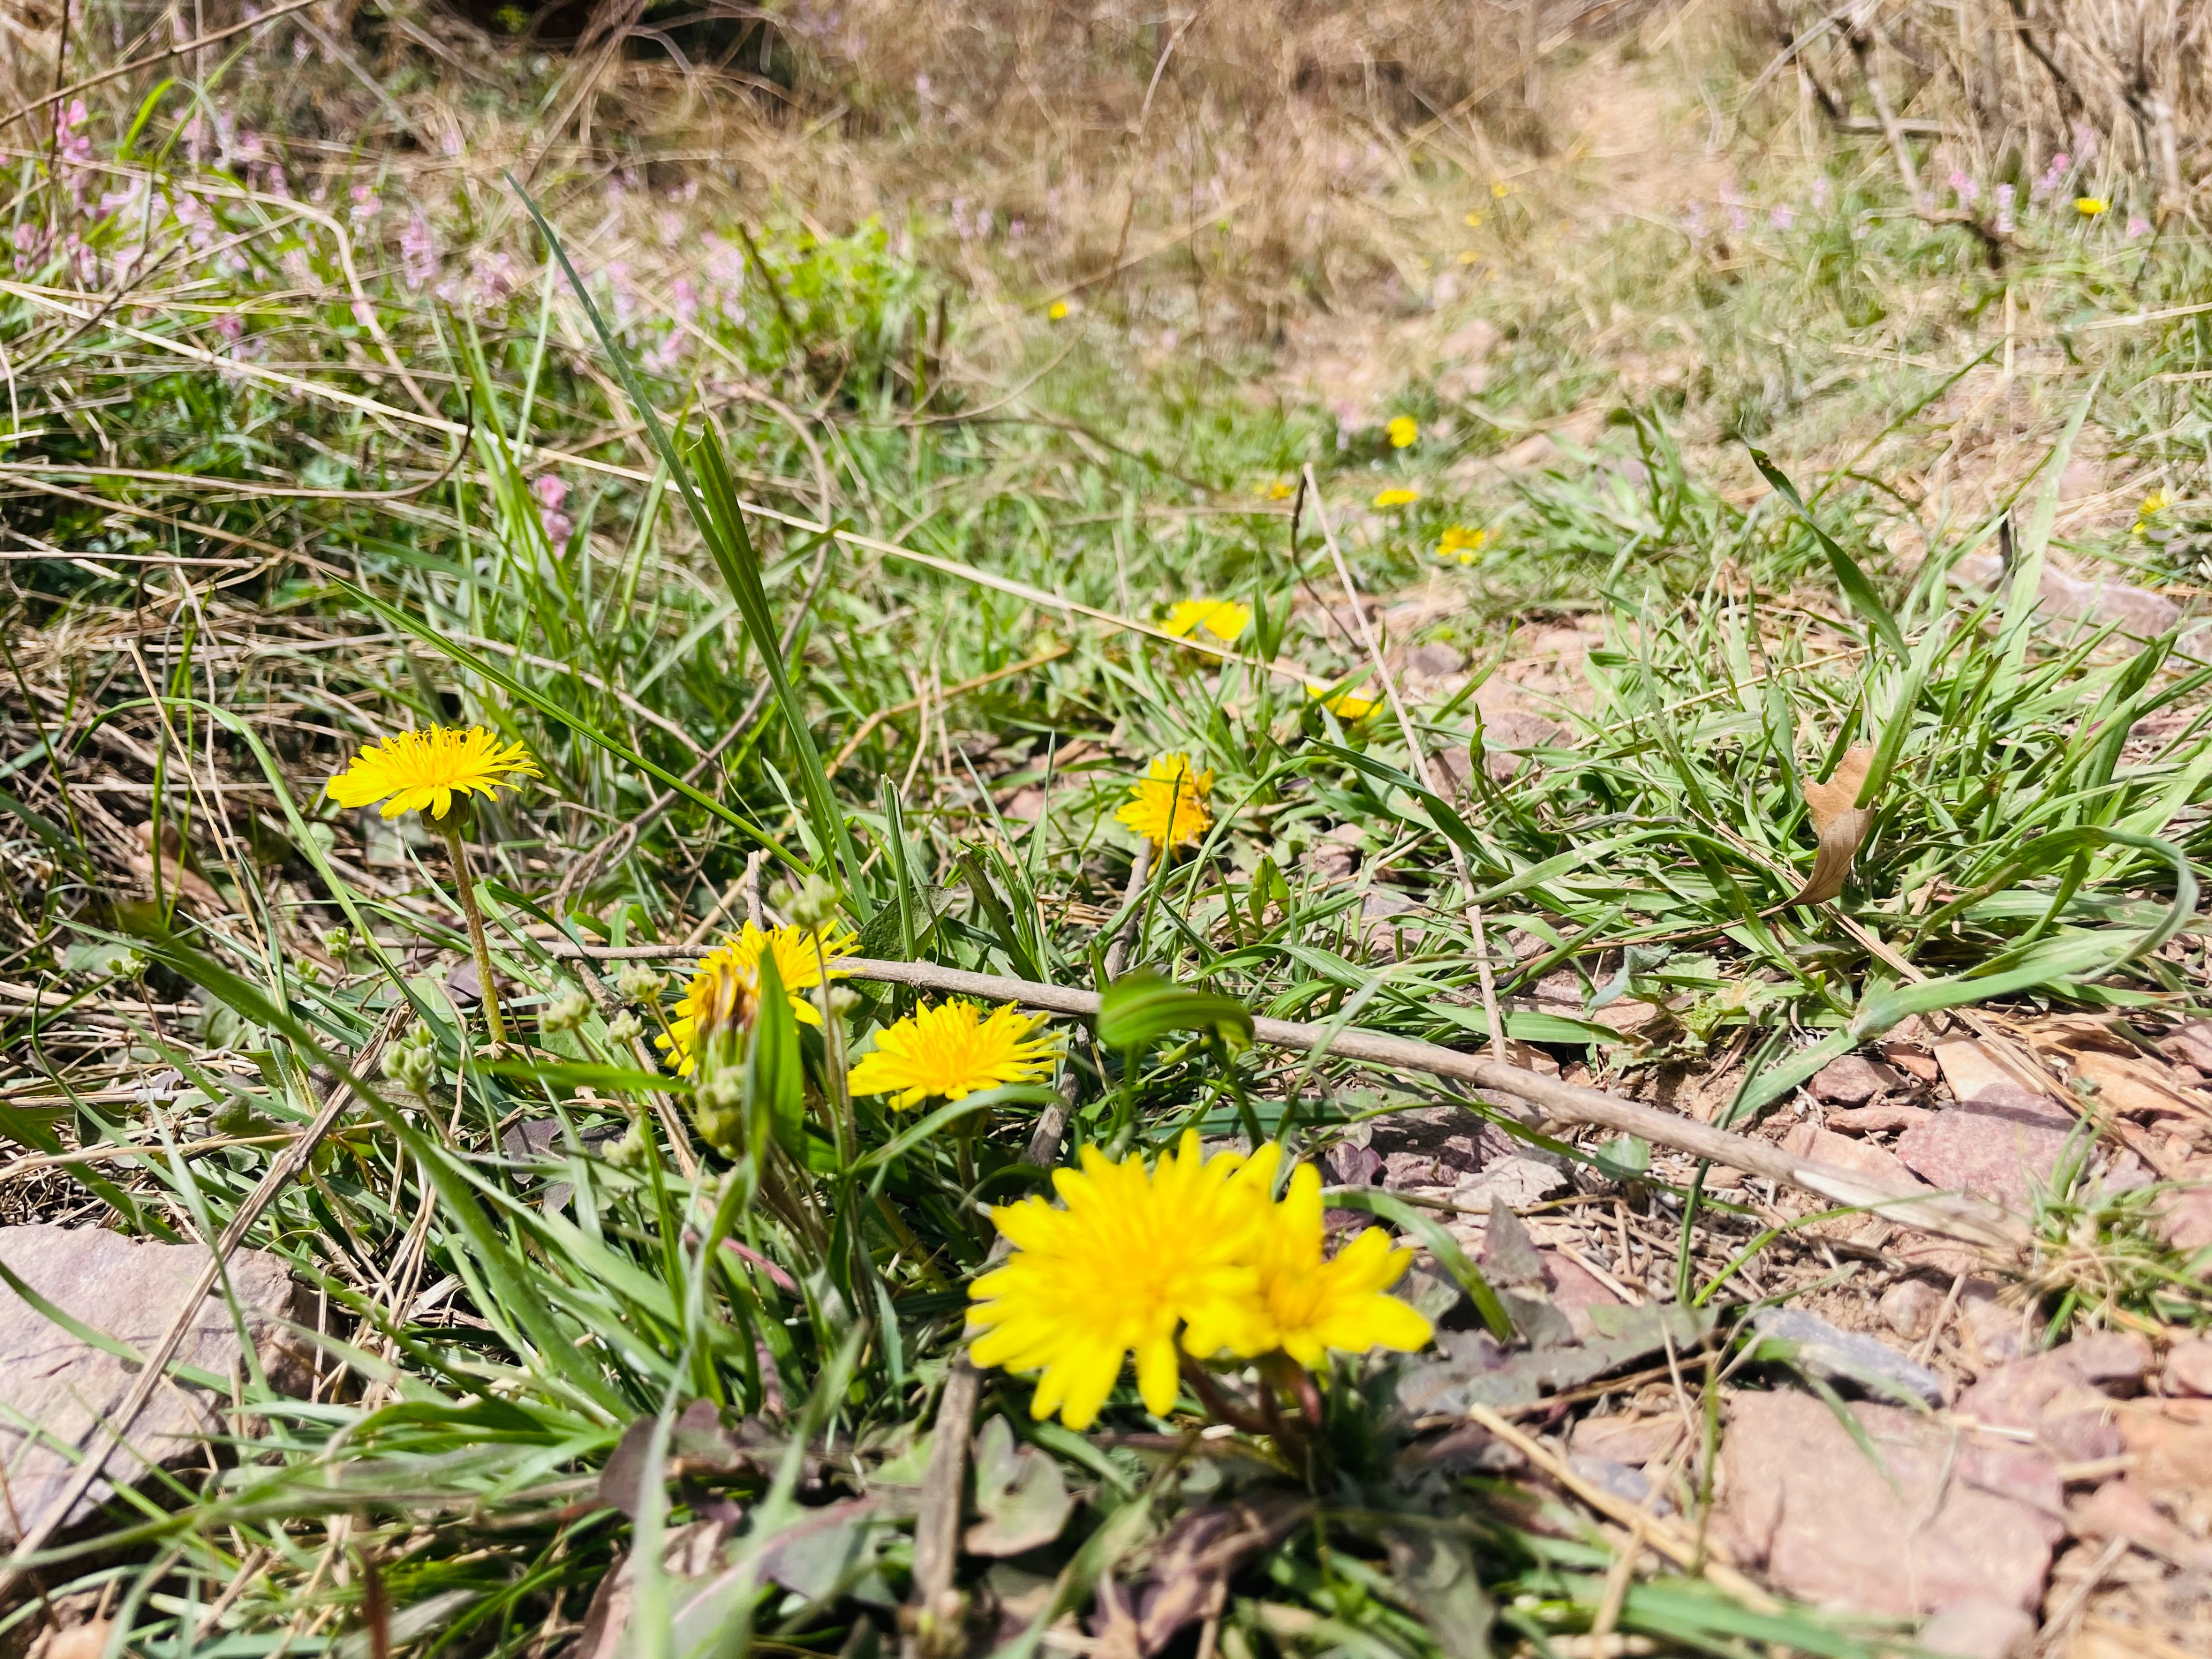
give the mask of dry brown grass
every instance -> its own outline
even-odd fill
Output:
[[[1921,167],[1924,190],[1938,193],[1953,168],[1984,179],[2007,176],[2027,186],[2063,155],[2075,165],[2074,185],[2084,193],[2113,196],[2161,217],[2198,210],[2212,170],[2212,9],[2199,0],[1895,0],[1840,8],[1820,0],[1747,0],[1746,24],[1778,52],[1760,73],[1766,81],[1796,79],[1807,98],[1833,118],[1918,148],[1935,139],[1935,165]]]

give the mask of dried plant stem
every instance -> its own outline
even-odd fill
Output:
[[[465,915],[479,979],[482,1001],[489,1035],[493,1044],[504,1044],[507,1040],[480,904],[475,889],[474,878],[457,823],[450,817],[440,823],[446,837],[459,896]]]
[[[1556,1121],[1595,1125],[1818,1194],[1838,1205],[1858,1207],[1901,1225],[2013,1255],[2025,1247],[2029,1234],[2025,1221],[2005,1208],[1967,1194],[1911,1187],[1788,1152],[1782,1148],[1598,1090],[1433,1043],[1353,1027],[1258,1018],[1254,1023],[1254,1041],[1263,1046],[1327,1054],[1443,1079],[1524,1100]],[[1096,1017],[1100,1005],[1099,994],[1006,976],[980,974],[931,964],[853,957],[841,958],[839,969],[852,978],[1006,1002],[1071,1016]],[[582,953],[594,959],[647,960],[698,956],[694,947],[646,945],[589,948]],[[563,939],[542,941],[554,954],[574,955],[578,948]]]

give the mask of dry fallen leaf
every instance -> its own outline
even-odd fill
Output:
[[[1854,805],[1867,778],[1873,758],[1872,748],[1858,744],[1846,752],[1826,782],[1807,782],[1804,793],[1818,837],[1815,866],[1802,888],[1779,908],[1826,902],[1840,893],[1856,853],[1872,828],[1872,808]]]

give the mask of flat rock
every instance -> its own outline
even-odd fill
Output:
[[[2131,1334],[2100,1332],[2046,1352],[2002,1364],[1979,1379],[1959,1398],[1960,1415],[1986,1425],[2033,1432],[2039,1445],[2060,1462],[2081,1462],[2118,1455],[2124,1442],[2115,1419],[2114,1396],[2135,1390],[2148,1365],[2148,1345]]]
[[[1739,1565],[1763,1570],[1777,1588],[1823,1605],[1889,1616],[1918,1616],[1979,1598],[2028,1611],[2039,1605],[2063,1524],[2053,1517],[2060,1487],[2048,1462],[1988,1447],[1919,1412],[1860,1401],[1848,1407],[1882,1462],[1878,1468],[1825,1403],[1803,1394],[1745,1392],[1732,1399],[1721,1462],[1723,1498],[1715,1520],[1715,1537]]]
[[[1897,1140],[1896,1153],[1909,1170],[1940,1188],[1963,1190],[2014,1207],[2025,1206],[2035,1185],[2049,1179],[2074,1124],[2061,1107],[2027,1090],[2010,1085],[1991,1088],[1905,1131]]]
[[[2163,1379],[2168,1393],[2212,1398],[2212,1340],[2198,1337],[2177,1341],[2168,1351],[2163,1365]]]
[[[1805,1310],[1780,1307],[1765,1309],[1754,1316],[1752,1326],[1763,1347],[1770,1342],[1786,1352],[1792,1364],[1828,1382],[1853,1383],[1894,1399],[1914,1398],[1931,1406],[1940,1404],[1944,1394],[1939,1376],[1869,1334],[1846,1332]]]
[[[1687,1430],[1680,1414],[1665,1415],[1587,1418],[1575,1423],[1570,1431],[1569,1448],[1571,1454],[1601,1458],[1639,1468],[1662,1463],[1677,1451]]]
[[[2212,1184],[2206,1184],[2207,1170],[2201,1164],[2185,1170],[2185,1178],[2191,1182],[2159,1195],[2154,1204],[2160,1234],[2169,1246],[2182,1252],[2197,1252],[2212,1245]]]
[[[1970,1039],[1960,1039],[1936,1044],[1932,1054],[1942,1077],[1955,1100],[1962,1103],[1986,1098],[2007,1098],[2014,1092],[2032,1093],[1981,1042]]]
[[[1947,1659],[2022,1659],[2030,1651],[2038,1626],[2034,1617],[2021,1607],[1989,1597],[1973,1597],[1946,1607],[1929,1620],[1918,1634],[1919,1646],[1930,1654],[1947,1656]]]
[[[1814,1097],[1826,1103],[1843,1106],[1860,1106],[1881,1095],[1901,1086],[1901,1079],[1889,1068],[1858,1054],[1846,1054],[1828,1064],[1813,1076],[1807,1086]]]
[[[0,1287],[0,1455],[5,1456],[9,1503],[0,1505],[0,1544],[12,1544],[59,1498],[77,1461],[56,1447],[88,1448],[100,1419],[121,1407],[139,1368],[74,1337],[9,1287]],[[207,1256],[201,1247],[140,1243],[108,1230],[33,1224],[0,1228],[0,1261],[43,1299],[142,1355],[157,1346],[182,1309]],[[154,1391],[108,1471],[70,1511],[63,1524],[74,1523],[149,1469],[200,1458],[205,1436],[232,1431],[219,1401],[200,1389],[175,1380]],[[289,1392],[306,1380],[294,1340],[277,1322],[293,1316],[294,1291],[289,1263],[268,1253],[241,1249],[228,1259],[228,1278],[270,1383]],[[230,1309],[218,1293],[204,1298],[178,1351],[175,1364],[228,1378],[243,1360],[241,1344]],[[41,1437],[32,1441],[25,1425],[37,1425]]]
[[[1484,1167],[1477,1178],[1458,1187],[1452,1194],[1454,1202],[1471,1209],[1486,1211],[1493,1201],[1502,1201],[1515,1210],[1525,1209],[1568,1185],[1567,1176],[1553,1165],[1527,1156],[1504,1157]]]
[[[1898,1102],[1883,1101],[1863,1107],[1827,1111],[1824,1123],[1828,1129],[1844,1134],[1858,1135],[1888,1133],[1914,1127],[1930,1120],[1936,1115],[1927,1109]]]
[[[1809,1123],[1800,1123],[1789,1130],[1783,1141],[1784,1149],[1793,1155],[1829,1164],[1902,1187],[1917,1187],[1922,1184],[1892,1151],[1874,1143],[1850,1138]],[[1833,1217],[1808,1224],[1807,1231],[1818,1235],[1853,1239],[1872,1244],[1887,1237],[1892,1225],[1877,1215],[1867,1212]],[[1828,1200],[1818,1201],[1826,1208]]]
[[[2130,1479],[2161,1501],[2179,1503],[2194,1508],[2212,1507],[2212,1401],[2192,1399],[2127,1401],[2117,1409],[2116,1419],[2122,1446],[2136,1461]]]
[[[2136,1482],[2124,1478],[2105,1483],[2091,1497],[2075,1507],[2069,1516],[2074,1531],[2081,1537],[2094,1540],[2120,1539],[2195,1573],[2212,1572],[2212,1545],[2197,1539],[2161,1512],[2147,1491]]]
[[[2183,1024],[2166,1037],[2159,1046],[2170,1058],[2206,1073],[2212,1073],[2212,1022],[2197,1021]]]
[[[1901,1279],[1883,1292],[1877,1310],[1892,1331],[1906,1341],[1917,1342],[1929,1335],[1945,1297],[1924,1279],[1915,1277]]]

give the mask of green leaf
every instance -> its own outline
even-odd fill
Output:
[[[764,1128],[803,1166],[806,1164],[803,1076],[795,1018],[772,951],[762,950],[757,962],[759,1007],[746,1060],[743,1084],[750,1146],[758,1148],[764,1141],[759,1132]]]
[[[1235,998],[1182,986],[1156,969],[1140,969],[1109,985],[1102,997],[1097,1027],[1101,1042],[1115,1049],[1136,1048],[1172,1030],[1210,1030],[1233,1048],[1249,1047],[1255,1025],[1250,1012]]]
[[[1864,619],[1877,635],[1900,658],[1908,656],[1907,646],[1894,618],[1859,565],[1813,518],[1794,484],[1759,448],[1749,447],[1753,462],[1773,489],[1788,501],[1824,551],[1848,605]]]

